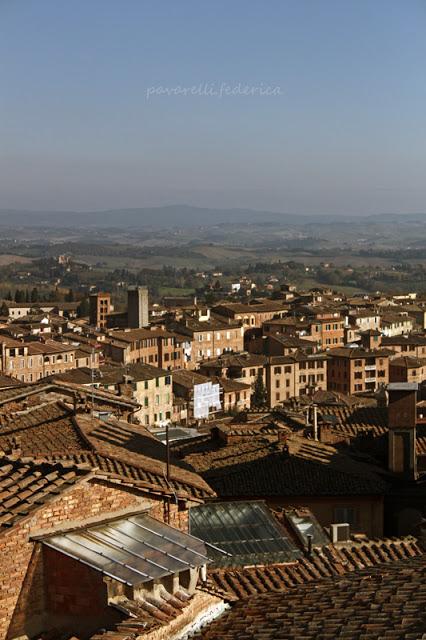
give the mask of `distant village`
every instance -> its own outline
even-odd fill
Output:
[[[421,638],[425,630],[426,470],[426,296],[422,294],[344,294],[326,287],[305,290],[272,277],[262,296],[247,276],[221,288],[218,284],[214,298],[182,295],[151,296],[147,286],[127,285],[125,306],[110,293],[93,288],[86,299],[42,299],[35,294],[5,296],[0,306],[0,640],[122,640],[282,638]],[[374,615],[364,602],[375,601]],[[329,634],[317,636],[318,624]]]

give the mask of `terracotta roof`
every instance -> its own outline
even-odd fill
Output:
[[[403,356],[394,358],[390,361],[389,366],[394,366],[408,368],[406,369],[413,368],[421,368],[426,366],[426,358],[418,358],[411,356]]]
[[[387,432],[388,416],[387,408],[369,407],[357,407],[353,408],[347,407],[338,407],[328,406],[325,408],[320,408],[320,416],[325,420],[332,415],[337,420],[332,424],[334,429],[350,437],[356,437],[362,434],[365,435],[369,433],[375,436],[380,436]]]
[[[280,591],[258,595],[236,603],[229,612],[219,618],[194,636],[194,640],[235,640],[248,639],[277,640],[295,638],[310,640],[344,638],[349,640],[389,640],[393,639],[418,640],[424,637],[426,626],[426,555],[411,559],[332,577],[313,584],[305,584],[290,590],[284,596]]]
[[[396,346],[405,345],[422,346],[426,345],[426,336],[421,334],[415,334],[412,333],[408,334],[386,337],[385,335],[382,339],[382,346]]]
[[[290,398],[290,399],[284,402],[284,406],[296,409],[304,405],[310,405],[315,404],[320,405],[320,411],[324,405],[325,407],[334,406],[351,407],[363,405],[376,405],[376,400],[371,398],[367,398],[360,396],[356,396],[335,391],[327,390],[317,390],[311,395],[307,395],[303,394],[299,396]]]
[[[261,366],[265,364],[267,359],[264,355],[253,354],[249,353],[237,353],[233,354],[224,354],[218,357],[204,360],[199,367],[218,366],[225,368],[234,368],[256,366]]]
[[[11,388],[15,388],[23,385],[22,384],[16,379],[0,373],[0,389]]]
[[[244,391],[251,388],[250,384],[240,382],[236,380],[220,377],[213,376],[209,379],[215,384],[219,384],[225,393],[237,392]]]
[[[186,454],[185,461],[209,483],[220,497],[251,497],[262,498],[270,496],[347,495],[380,495],[387,491],[388,485],[375,467],[353,460],[347,455],[330,446],[292,434],[287,441],[288,451],[277,441],[277,437],[264,434],[257,436],[251,434],[245,439],[239,439],[237,443],[226,445],[212,439],[201,444],[197,443],[198,451]]]
[[[45,343],[39,342],[29,342],[24,345],[28,347],[28,355],[45,354],[53,354],[73,352],[75,351],[75,346],[69,345],[62,343],[54,341],[49,341]]]
[[[173,383],[190,389],[195,385],[201,384],[205,384],[211,381],[211,379],[197,372],[190,370],[182,369],[177,370],[173,370],[172,374],[173,376]]]
[[[244,314],[257,313],[274,312],[285,311],[289,309],[289,305],[285,302],[271,300],[267,300],[262,302],[250,304],[246,304],[237,302],[233,303],[223,303],[214,307],[214,311],[218,313],[224,312]]]
[[[85,469],[68,462],[63,463],[59,462],[52,463],[44,461],[40,462],[0,454],[0,532],[15,525],[18,520],[25,517],[31,512],[51,499],[56,497],[60,491],[88,476],[90,469]]]
[[[111,330],[108,334],[109,338],[123,342],[130,343],[138,340],[162,338],[174,337],[174,333],[160,329],[156,329],[152,330],[148,328],[135,328],[137,329],[119,330]]]
[[[237,568],[220,568],[209,569],[206,588],[230,601],[273,591],[287,591],[302,584],[382,564],[386,564],[419,556],[424,553],[413,536],[402,538],[396,538],[353,540],[343,543],[314,548],[311,557],[304,557],[293,563],[274,563],[264,566]]]
[[[85,386],[60,380],[56,381],[43,381],[30,384],[11,389],[0,389],[0,406],[13,402],[14,403],[28,400],[31,396],[50,393],[70,396],[74,395],[92,399],[92,397],[97,401],[109,405],[113,405],[133,409],[139,406],[137,402],[131,398],[103,390],[89,388]]]
[[[74,415],[59,402],[34,408],[28,411],[5,418],[0,427],[0,451],[9,452],[14,450],[27,457],[87,465],[91,468],[100,470],[114,480],[134,486],[149,493],[174,494],[199,501],[214,495],[213,491],[199,475],[173,464],[170,468],[170,483],[166,478],[165,447],[143,428],[116,421],[106,423],[91,418],[89,414]]]
[[[139,595],[137,600],[130,600],[124,597],[109,605],[120,612],[124,617],[122,621],[114,625],[113,629],[96,632],[89,640],[135,640],[146,637],[154,637],[159,640],[179,636],[188,619],[194,618],[202,611],[218,604],[219,600],[203,591],[197,590],[195,595],[191,596],[181,587],[179,591],[172,595],[164,590],[154,596],[143,597],[143,595]],[[183,613],[186,617],[186,621],[179,620]],[[69,640],[77,640],[75,637]]]
[[[388,350],[382,349],[366,350],[360,347],[338,347],[333,349],[330,349],[328,353],[330,357],[343,357],[353,359],[376,358],[378,357],[381,358],[389,357],[390,353]]]
[[[9,451],[14,447],[18,448],[24,456],[38,456],[53,452],[68,451],[78,451],[88,448],[88,443],[79,430],[75,428],[71,411],[59,402],[55,402],[35,407],[27,411],[16,413],[0,414],[0,450]]]
[[[130,600],[124,597],[109,605],[123,614],[123,621],[116,624],[113,630],[97,633],[90,640],[125,640],[138,637],[143,634],[150,632],[157,628],[166,627],[173,620],[177,618],[188,605],[191,598],[182,590],[173,595],[164,590],[162,594],[158,595],[156,599],[152,598],[145,600],[142,596],[137,600]]]

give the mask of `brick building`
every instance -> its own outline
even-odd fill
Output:
[[[199,363],[206,359],[216,357],[228,352],[239,352],[243,350],[244,346],[244,331],[242,325],[237,322],[227,322],[210,318],[205,320],[202,320],[186,317],[180,322],[176,323],[174,322],[169,325],[172,330],[181,337],[182,343],[185,343],[184,354],[184,366],[187,368],[196,368]]]
[[[210,377],[214,376],[219,377],[223,377],[253,386],[260,372],[264,379],[264,367],[267,361],[266,356],[247,353],[237,353],[233,354],[224,354],[218,358],[209,359],[200,363],[199,369],[202,374]]]
[[[303,395],[312,395],[318,391],[327,390],[327,368],[328,358],[326,354],[305,354],[299,353],[291,356],[275,356],[269,357],[265,366],[265,377],[268,402],[268,406],[272,408],[293,397]]]
[[[352,394],[359,392],[370,391],[375,391],[382,385],[386,385],[389,381],[389,352],[386,350],[374,350],[368,351],[361,348],[341,348],[329,350],[329,358],[327,374],[328,386],[329,390]]]
[[[108,293],[94,293],[89,296],[89,321],[92,326],[102,329],[107,326],[107,316],[112,312],[111,299],[111,295]]]
[[[12,339],[5,336],[0,336],[0,371],[6,373],[23,382],[34,382],[56,373],[63,373],[76,367],[76,360],[75,355],[76,347],[51,340],[44,342],[24,342]]]
[[[183,532],[187,531],[189,506],[198,504],[214,493],[200,477],[173,465],[166,467],[164,447],[147,432],[120,421],[100,422],[85,414],[78,414],[62,403],[36,405],[24,414],[13,414],[20,406],[14,401],[6,405],[7,411],[0,419],[0,617],[0,638],[4,640],[26,636],[33,637],[43,631],[57,637],[81,633],[84,638],[99,629],[132,616],[126,608],[135,595],[142,602],[146,593],[151,599],[151,611],[156,612],[153,602],[165,607],[161,594],[173,593],[183,584],[190,593],[197,576],[187,572],[188,563],[180,563],[178,573],[183,571],[181,581],[175,569],[162,573],[160,580],[162,591],[157,593],[138,573],[144,588],[137,593],[122,589],[123,574],[117,573],[112,562],[104,569],[105,559],[97,565],[94,544],[109,542],[101,556],[124,553],[129,541],[122,537],[121,544],[115,538],[99,540],[98,525],[110,527],[121,517],[122,527],[130,527],[129,520],[147,513],[156,519],[149,526],[158,528],[156,521],[169,523]],[[92,559],[88,562],[86,544],[91,547]],[[167,549],[160,543],[159,550],[166,559]],[[76,536],[80,536],[82,544],[76,544]],[[149,621],[154,625],[155,615]]]
[[[161,329],[151,329],[142,328],[113,331],[109,331],[104,348],[105,355],[115,362],[122,364],[144,363],[170,370],[181,368],[184,362],[182,344],[177,334]]]
[[[227,303],[218,305],[213,308],[213,312],[218,315],[228,319],[234,322],[241,322],[245,330],[252,328],[261,328],[264,322],[276,318],[284,317],[288,313],[289,305],[283,301],[265,300],[266,301],[259,300],[249,304],[237,303]]]
[[[382,338],[382,346],[398,354],[417,357],[426,357],[426,336],[422,334],[407,334]]]
[[[400,356],[390,360],[389,365],[389,382],[411,382],[420,383],[426,380],[426,358],[418,358],[411,356]]]
[[[343,346],[345,338],[345,321],[338,313],[334,314],[333,313],[327,314],[323,313],[311,317],[301,316],[270,320],[263,324],[263,330],[265,335],[282,334],[286,336],[296,336],[304,339],[313,341],[320,350]]]

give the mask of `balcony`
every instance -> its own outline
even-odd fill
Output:
[[[365,371],[371,371],[376,370],[376,364],[368,364],[370,365],[365,365]]]
[[[374,383],[376,382],[376,378],[375,376],[373,377],[367,377],[365,378],[365,382],[366,384],[370,383]]]

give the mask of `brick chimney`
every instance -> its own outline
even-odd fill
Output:
[[[388,459],[389,469],[407,479],[415,479],[417,475],[416,442],[416,408],[418,383],[390,383],[387,387],[387,391],[389,399],[388,410],[389,443],[388,454]]]

